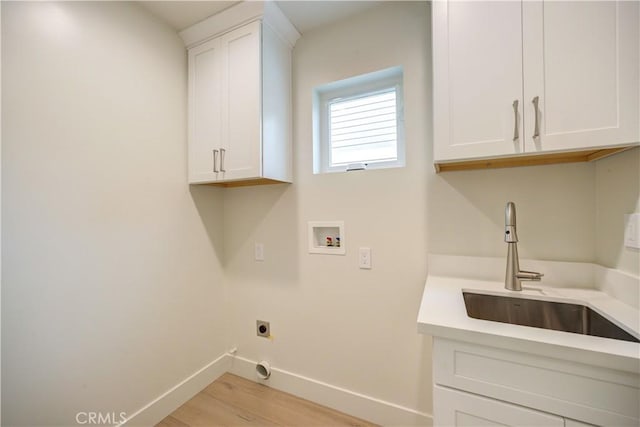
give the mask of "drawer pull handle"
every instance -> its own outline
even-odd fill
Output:
[[[220,148],[220,171],[222,172],[226,172],[224,164],[226,150],[222,148]]]
[[[213,151],[212,149],[213,155],[213,172],[216,173],[218,172],[217,165],[218,151],[219,150],[215,149]]]
[[[518,106],[519,102],[518,100],[514,100],[513,104],[514,114],[514,132],[513,141],[516,142],[519,138],[518,116]]]
[[[534,115],[535,113],[534,122],[534,130],[533,137],[534,139],[539,137],[539,97],[535,96],[532,101],[532,102],[534,106]]]

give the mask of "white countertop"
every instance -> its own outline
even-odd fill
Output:
[[[546,273],[542,282],[523,282],[523,291],[509,291],[504,288],[503,276],[504,260],[491,258],[432,256],[429,263],[429,275],[426,282],[418,317],[418,331],[424,334],[530,353],[636,373],[640,373],[640,344],[618,340],[470,318],[467,315],[462,292],[467,290],[479,293],[583,304],[593,309],[635,337],[640,337],[640,311],[637,306],[637,289],[640,282],[637,277],[587,263],[568,263],[521,260],[521,268]],[[625,297],[625,303],[615,298],[611,294]],[[607,283],[597,283],[606,277]]]

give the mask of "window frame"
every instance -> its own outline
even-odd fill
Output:
[[[347,171],[348,165],[342,164],[331,167],[330,120],[330,106],[332,102],[343,101],[370,96],[393,89],[396,95],[396,160],[367,162],[366,170],[389,168],[404,167],[406,158],[404,122],[403,72],[402,67],[393,67],[386,69],[353,77],[317,87],[314,91],[314,173],[331,173]]]

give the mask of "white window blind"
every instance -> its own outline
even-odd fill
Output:
[[[405,152],[403,106],[403,74],[402,67],[393,67],[386,69],[372,72],[325,84],[314,89],[313,108],[313,119],[314,173],[344,172],[351,170],[405,167]]]
[[[354,163],[368,163],[397,160],[397,118],[396,87],[345,99],[334,99],[329,104],[330,167],[334,167]]]

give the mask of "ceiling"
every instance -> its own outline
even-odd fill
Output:
[[[308,0],[283,0],[275,2],[301,34],[310,30],[359,13],[373,6],[381,0],[364,0],[348,1],[326,0],[322,1]],[[210,1],[191,1],[176,0],[172,1],[138,1],[142,6],[167,23],[178,32],[210,16],[230,7],[239,2],[218,0]]]

